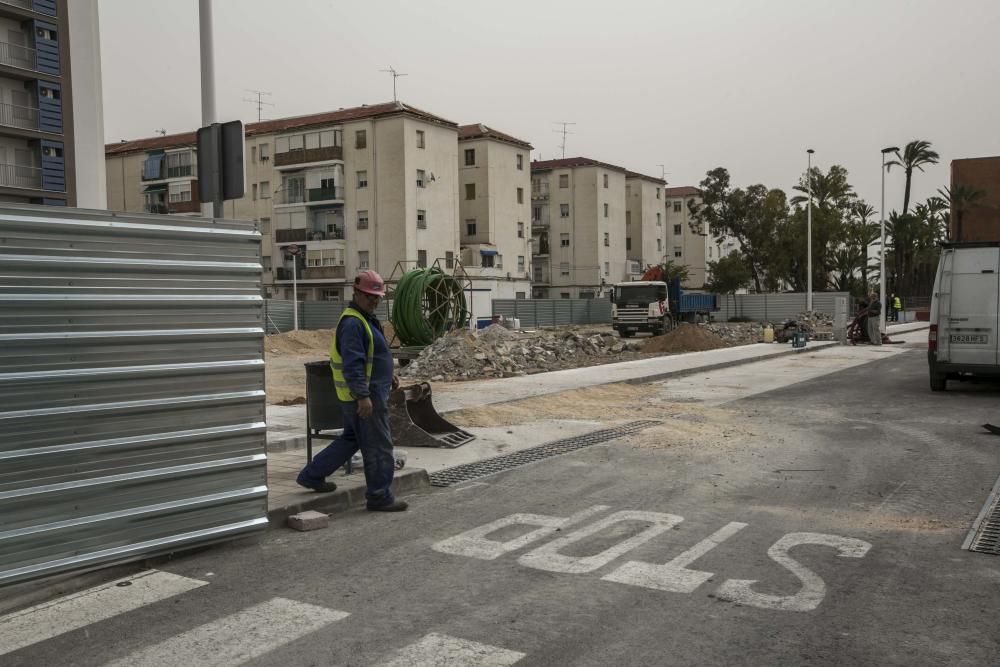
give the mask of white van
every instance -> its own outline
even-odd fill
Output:
[[[944,391],[948,379],[964,379],[968,377],[1000,377],[1000,350],[998,344],[1000,288],[1000,242],[944,244],[933,289],[928,344],[928,356],[931,390]]]

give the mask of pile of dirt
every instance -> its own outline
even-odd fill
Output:
[[[644,353],[675,353],[710,350],[728,347],[727,343],[720,337],[703,326],[683,323],[664,335],[650,338],[643,348]]]
[[[278,356],[289,355],[314,355],[319,352],[328,349],[333,331],[329,330],[300,330],[266,336],[265,347],[266,354]]]
[[[513,332],[498,325],[492,325],[477,333],[465,330],[453,332],[439,339],[422,351],[419,357],[401,371],[401,377],[428,379],[435,381],[520,376],[528,374],[636,358],[643,343],[636,341],[625,341],[609,330],[597,332],[571,329],[559,331]]]

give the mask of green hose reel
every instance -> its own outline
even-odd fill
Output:
[[[448,275],[437,267],[413,269],[403,274],[395,287],[390,321],[402,347],[431,345],[437,338],[454,329],[466,327],[470,318],[462,283],[454,277]]]

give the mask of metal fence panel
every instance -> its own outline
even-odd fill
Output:
[[[331,329],[335,328],[343,311],[347,306],[349,302],[341,301],[298,301],[299,329],[304,330]],[[276,334],[288,332],[294,329],[294,315],[293,302],[286,300],[268,299],[264,301],[265,320],[268,334]],[[387,321],[391,310],[391,302],[381,301],[376,310],[376,316],[382,321]]]
[[[493,299],[492,311],[494,315],[502,315],[508,318],[518,318],[522,327],[531,328],[537,327],[594,324],[611,324],[611,306],[609,301],[601,299]]]
[[[803,293],[792,293],[721,295],[719,299],[719,311],[713,312],[713,318],[720,321],[727,321],[734,318],[748,318],[755,321],[768,322],[779,322],[789,319],[793,319],[806,310],[807,294]],[[837,297],[851,298],[847,292],[823,292],[813,294],[813,310],[833,316]]]
[[[266,527],[267,504],[262,300],[260,294],[260,237],[249,223],[155,216],[126,216],[52,207],[0,206],[0,457],[0,585],[74,569],[90,568],[232,537]]]

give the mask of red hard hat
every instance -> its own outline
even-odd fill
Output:
[[[381,297],[385,297],[385,283],[379,274],[372,270],[364,270],[357,275],[354,282],[354,290]]]

